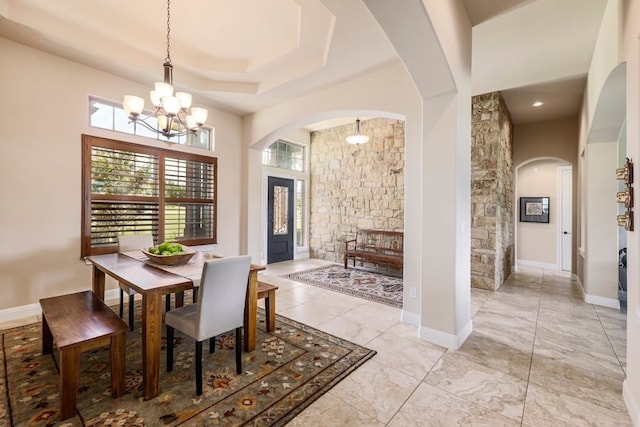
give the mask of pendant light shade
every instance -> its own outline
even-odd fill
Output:
[[[357,119],[356,120],[356,127],[355,134],[347,137],[346,140],[349,144],[352,144],[357,145],[367,143],[369,140],[369,136],[361,134],[360,131],[360,122],[359,118]]]

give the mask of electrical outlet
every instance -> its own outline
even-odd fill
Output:
[[[416,287],[410,287],[410,297],[416,298],[417,296],[417,291]]]

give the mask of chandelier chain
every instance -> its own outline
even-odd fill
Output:
[[[165,62],[170,64],[171,63],[170,52],[170,0],[167,0],[167,55],[165,59]]]

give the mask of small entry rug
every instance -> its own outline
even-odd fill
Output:
[[[166,373],[164,330],[160,370],[160,396],[148,401],[142,400],[140,329],[138,320],[135,331],[127,333],[126,364],[126,394],[118,399],[111,398],[109,355],[108,347],[81,353],[80,379],[76,416],[61,423],[59,417],[59,384],[57,356],[41,356],[41,324],[37,323],[0,332],[2,364],[0,384],[0,426],[178,426],[216,425],[221,426],[282,426],[375,354],[373,351],[278,315],[276,319],[276,332],[265,332],[264,313],[260,308],[256,351],[249,353],[243,352],[243,374],[235,375],[234,335],[218,337],[215,353],[209,354],[207,344],[203,345],[203,396],[196,396],[194,373],[195,342],[176,331],[173,373]]]
[[[368,271],[350,268],[346,269],[341,265],[331,265],[289,274],[282,277],[303,283],[350,295],[399,308],[403,308],[403,279]]]

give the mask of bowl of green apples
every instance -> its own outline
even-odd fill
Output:
[[[152,261],[158,264],[165,265],[178,265],[185,264],[195,255],[196,251],[182,244],[174,242],[163,242],[162,244],[146,249],[142,249],[142,252]]]

